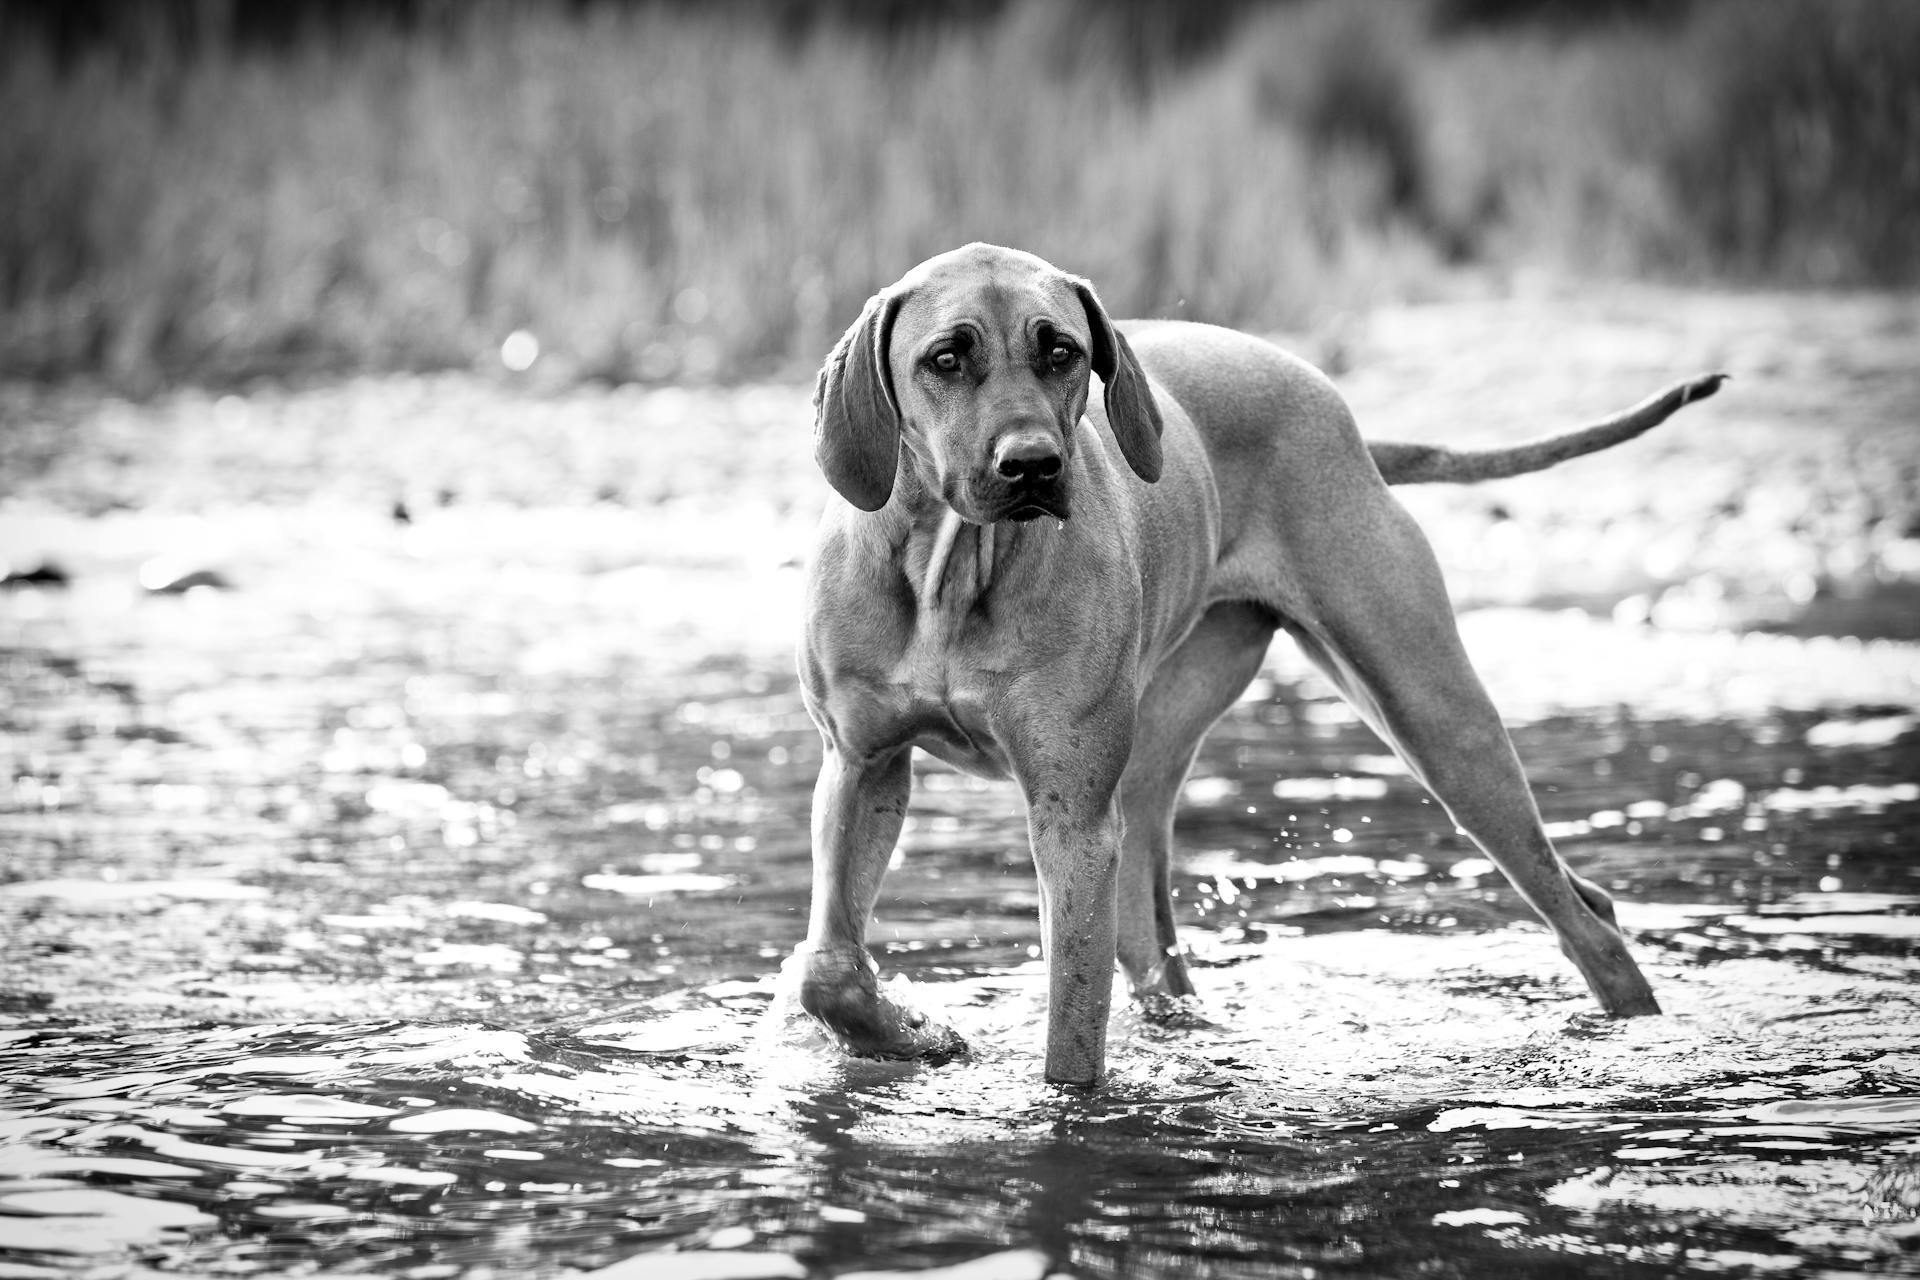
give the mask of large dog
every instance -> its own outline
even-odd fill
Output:
[[[1605,1011],[1620,1016],[1659,1012],[1600,888],[1570,872],[1548,841],[1508,735],[1463,652],[1444,585],[1423,535],[1386,486],[1415,480],[1473,480],[1531,470],[1638,434],[1719,385],[1718,375],[1688,381],[1605,423],[1529,445],[1477,453],[1362,441],[1343,400],[1320,372],[1262,340],[1221,328],[1177,321],[1112,322],[1089,285],[1026,253],[977,243],[930,259],[873,298],[828,359],[817,384],[816,459],[841,499],[826,513],[810,568],[800,667],[806,704],[826,744],[813,806],[813,890],[807,938],[796,953],[802,1007],[860,1056],[945,1058],[963,1049],[954,1033],[882,995],[864,933],[907,808],[915,746],[973,774],[1016,780],[1025,795],[1049,972],[1045,1077],[1085,1085],[1101,1076],[1115,957],[1143,998],[1193,992],[1177,944],[1168,877],[1175,803],[1201,738],[1254,676],[1275,630],[1285,628],[1545,920]]]

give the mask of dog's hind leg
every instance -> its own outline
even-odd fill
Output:
[[[1620,1016],[1658,1013],[1658,1004],[1617,927],[1606,893],[1570,872],[1545,835],[1531,792],[1501,720],[1464,653],[1441,576],[1422,531],[1377,480],[1340,489],[1282,482],[1285,491],[1274,504],[1286,549],[1285,589],[1297,598],[1281,608],[1286,628],[1488,856],[1550,927],[1605,1012]]]
[[[1140,705],[1131,755],[1120,785],[1125,828],[1119,887],[1118,957],[1135,994],[1151,1006],[1156,998],[1187,996],[1194,991],[1178,946],[1170,890],[1174,810],[1201,739],[1256,675],[1276,626],[1274,615],[1259,606],[1235,602],[1214,606],[1155,672]]]

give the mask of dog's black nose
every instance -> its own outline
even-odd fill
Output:
[[[1046,481],[1058,476],[1062,467],[1062,458],[1055,444],[1043,435],[1023,433],[1002,438],[995,449],[995,467],[999,475],[1011,481]]]

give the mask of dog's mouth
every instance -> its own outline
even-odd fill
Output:
[[[1012,495],[1001,519],[1023,524],[1046,516],[1063,522],[1069,517],[1070,509],[1066,494],[1055,486],[1042,490],[1027,490]]]
[[[991,520],[1026,523],[1043,518],[1065,521],[1071,513],[1069,490],[1062,477],[1050,477],[1044,480],[1030,479],[1007,485],[985,505]]]
[[[1065,522],[1071,515],[1070,487],[1062,476],[1042,480],[1029,480],[1010,483],[975,480],[968,484],[948,484],[942,489],[946,504],[970,523],[985,525],[1006,522],[1023,524],[1043,519]]]

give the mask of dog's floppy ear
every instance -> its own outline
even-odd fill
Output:
[[[1080,297],[1092,329],[1091,365],[1105,386],[1105,404],[1110,425],[1126,462],[1140,478],[1150,483],[1159,480],[1163,458],[1161,444],[1163,422],[1146,377],[1124,336],[1116,329],[1088,282],[1077,280],[1073,284]]]
[[[818,375],[815,397],[815,459],[833,488],[862,511],[876,511],[887,504],[895,480],[900,442],[899,416],[889,371],[889,347],[892,327],[902,299],[898,295],[885,290],[871,298],[860,316],[840,339]]]

